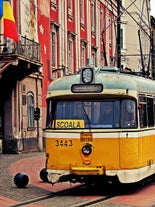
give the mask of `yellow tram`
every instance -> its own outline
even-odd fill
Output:
[[[49,182],[54,183],[66,181],[75,182],[87,182],[98,179],[112,180],[116,179],[123,183],[131,183],[139,181],[155,173],[155,81],[150,79],[146,78],[130,73],[122,73],[115,67],[106,67],[100,68],[88,67],[84,67],[76,74],[61,78],[54,81],[49,85],[47,95],[47,124],[45,132],[46,144],[46,166]]]

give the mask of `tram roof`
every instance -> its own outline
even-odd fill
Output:
[[[94,68],[95,79],[95,83],[103,84],[104,89],[121,89],[136,90],[138,91],[150,93],[155,92],[155,80],[148,79],[141,76],[138,76],[134,74],[124,73],[120,72],[117,68],[113,67],[105,67],[101,68]],[[72,85],[75,84],[80,84],[80,77],[81,73],[80,71],[76,74],[70,75],[54,80],[48,87],[48,91],[66,90],[70,90]]]

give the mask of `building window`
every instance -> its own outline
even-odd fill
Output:
[[[68,0],[68,8],[72,10],[72,0]]]
[[[59,68],[58,64],[59,60],[59,40],[58,42],[59,36],[59,24],[58,24],[55,22],[51,22],[51,33],[50,37],[51,35],[50,39],[51,37],[50,48],[51,55],[50,62],[50,67],[48,63],[49,71],[50,77],[53,78],[53,74],[55,73],[59,73],[58,68],[59,70],[58,66]]]
[[[52,32],[51,37],[51,51],[52,65],[54,68],[56,65],[56,33]]]
[[[97,66],[96,55],[96,49],[92,49],[92,62],[93,66]]]
[[[85,24],[84,23],[84,0],[80,0],[80,15],[81,23]]]
[[[87,43],[85,41],[81,41],[81,67],[84,66],[86,66],[86,51]]]
[[[112,20],[113,19],[109,18],[109,47],[112,48],[112,41],[113,37],[112,36]]]
[[[73,72],[73,41],[70,39],[68,42],[68,72],[71,73]]]
[[[27,95],[27,108],[28,122],[28,128],[34,128],[34,97],[33,93],[29,92]]]
[[[121,46],[121,49],[123,49],[123,29],[121,29],[120,34],[120,38],[121,44],[120,42]]]
[[[91,7],[91,22],[92,32],[95,32],[95,4],[92,0]]]
[[[104,12],[102,8],[100,14],[100,21],[101,35],[103,35],[104,34],[105,24]]]
[[[101,51],[101,57],[100,64],[101,66],[105,66],[104,53],[104,51]]]
[[[81,66],[85,66],[85,47],[82,47],[81,54]]]
[[[72,4],[72,0],[68,0],[68,15],[71,20],[72,18],[72,9],[73,5]]]

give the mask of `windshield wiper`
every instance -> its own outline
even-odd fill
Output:
[[[85,109],[84,104],[85,103],[81,102],[82,106],[82,109],[87,119],[89,131],[91,131],[91,124],[90,119]]]

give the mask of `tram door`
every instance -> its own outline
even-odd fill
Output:
[[[127,99],[122,101],[121,110],[121,128],[123,128],[123,130],[124,131],[120,132],[120,143],[119,141],[120,149],[120,167],[123,169],[130,169],[135,168],[138,166],[139,162],[139,139],[137,131],[134,130],[137,129],[137,118],[136,101]]]
[[[139,162],[139,140],[138,138],[134,138],[132,132],[121,132],[120,135],[119,147],[120,151],[120,168],[125,169],[136,168]]]

